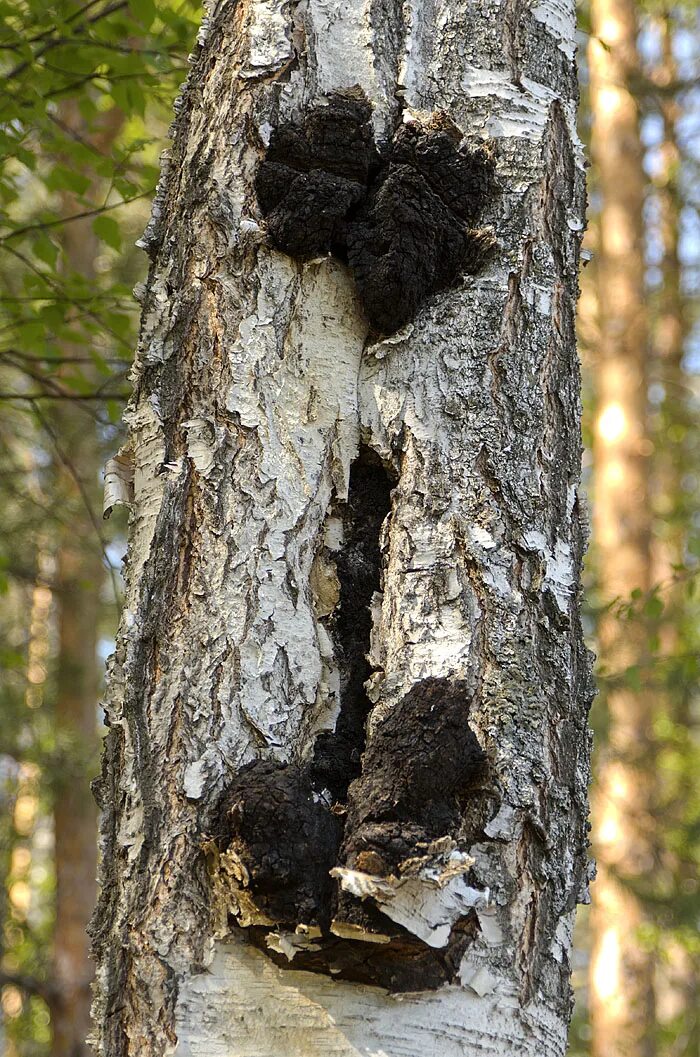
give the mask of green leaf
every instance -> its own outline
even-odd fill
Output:
[[[641,671],[639,667],[635,665],[627,668],[624,674],[623,679],[624,683],[631,689],[638,691],[641,689]]]
[[[650,620],[656,620],[660,618],[664,611],[664,603],[658,595],[652,594],[647,600],[644,606],[644,613]]]
[[[155,19],[157,14],[156,6],[153,0],[129,0],[129,8],[135,19],[141,23],[145,28],[149,28]]]
[[[70,169],[64,165],[55,165],[46,178],[46,185],[50,191],[73,191],[74,194],[81,195],[85,193],[90,185],[90,179],[75,169]]]
[[[34,252],[36,256],[53,270],[55,270],[57,258],[59,253],[59,248],[48,236],[45,232],[40,232],[36,237],[34,243]]]
[[[108,215],[104,214],[97,217],[93,222],[93,229],[96,235],[108,246],[117,251],[121,250],[122,242],[120,226],[114,218]]]

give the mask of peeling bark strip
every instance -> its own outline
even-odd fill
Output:
[[[574,3],[431,0],[340,5],[323,0],[220,0],[211,5],[176,112],[173,141],[143,244],[151,258],[128,422],[134,470],[126,603],[110,675],[102,780],[102,895],[94,917],[96,1046],[105,1057],[139,1054],[237,1057],[477,1054],[563,1057],[570,1006],[569,958],[575,902],[586,895],[589,666],[577,611],[584,529],[579,494],[579,385],[573,325],[583,201],[582,163],[575,135]],[[488,144],[498,193],[480,197],[478,223],[493,231],[499,248],[473,275],[462,265],[434,280],[455,215],[468,232],[478,217],[455,212],[419,158],[435,145],[457,173]],[[304,234],[273,180],[266,200],[264,166],[285,164],[279,144],[291,134],[319,146],[310,130],[340,97],[356,110],[322,165],[295,162],[288,192],[321,195],[326,219]],[[408,230],[437,197],[448,212],[447,231],[432,216],[418,261]],[[411,186],[409,225],[382,226],[403,194]],[[276,226],[306,240],[292,254],[274,249]],[[350,138],[357,149],[338,166],[335,145]]]

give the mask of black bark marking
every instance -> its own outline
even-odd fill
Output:
[[[269,240],[274,247],[300,260],[332,252],[350,265],[369,323],[380,332],[391,333],[412,319],[426,298],[453,283],[461,273],[474,274],[484,265],[496,242],[489,233],[471,228],[494,189],[494,166],[484,147],[473,151],[460,147],[461,132],[443,115],[437,113],[426,127],[413,123],[401,126],[380,156],[373,141],[370,104],[359,87],[330,94],[323,105],[311,110],[300,124],[287,123],[274,130],[254,182],[258,201],[266,220]]]
[[[322,803],[316,802],[309,780],[302,770],[293,764],[256,760],[243,767],[226,791],[218,808],[216,837],[224,850],[233,849],[247,870],[256,905],[272,919],[293,929],[298,923],[317,924],[327,929],[330,922],[330,908],[333,885],[329,872],[336,862],[342,829],[339,821]]]
[[[313,785],[319,792],[327,788],[334,801],[345,801],[350,781],[359,775],[365,736],[365,723],[371,707],[364,685],[371,673],[367,658],[372,622],[370,607],[373,594],[381,589],[380,529],[390,511],[392,483],[379,461],[372,461],[371,454],[363,449],[351,468],[347,503],[342,506],[343,542],[341,549],[333,555],[340,585],[340,598],[336,613],[330,623],[340,675],[340,711],[334,732],[324,732],[317,737],[311,772]]]

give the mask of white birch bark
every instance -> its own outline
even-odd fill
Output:
[[[106,1057],[138,1054],[239,1057],[486,1054],[555,1057],[564,1053],[570,1008],[569,957],[576,900],[585,897],[589,671],[577,610],[583,535],[580,494],[579,378],[573,324],[584,200],[582,164],[575,132],[574,5],[568,1],[400,0],[339,4],[331,0],[223,0],[211,6],[177,110],[173,144],[144,243],[152,257],[128,418],[134,462],[133,501],[125,605],[106,705],[109,730],[98,796],[102,807],[102,895],[93,923],[98,970],[95,1010],[97,1046]],[[497,777],[502,802],[481,843],[465,850],[477,861],[479,935],[463,958],[460,981],[435,991],[398,995],[319,973],[280,969],[228,924],[202,849],[216,798],[237,768],[258,756],[287,760],[308,757],[317,731],[332,727],[338,708],[338,674],[323,620],[323,578],[314,567],[332,501],[343,501],[360,439],[396,471],[390,524],[385,527],[383,589],[373,608],[370,695],[380,716],[428,676],[465,679],[474,696],[469,719]],[[500,247],[484,271],[429,299],[403,331],[372,345],[349,271],[332,258],[300,264],[264,245],[251,179],[273,127],[335,89],[360,84],[373,104],[376,137],[385,139],[404,114],[445,110],[471,140],[493,142],[500,190],[484,216]],[[470,898],[457,884],[394,898],[394,916],[416,934],[451,922]]]

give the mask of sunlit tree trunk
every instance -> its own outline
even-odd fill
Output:
[[[599,582],[605,598],[629,600],[634,590],[645,592],[651,587],[651,524],[647,406],[648,332],[645,300],[643,207],[645,188],[638,108],[631,86],[638,72],[636,4],[632,0],[591,0],[592,30],[590,49],[592,148],[600,205],[597,273],[600,285],[600,352],[596,366],[597,416],[595,427],[594,534]],[[594,887],[592,923],[594,943],[589,973],[593,1057],[647,1057],[654,1052],[653,958],[639,937],[645,918],[644,907],[628,885],[648,877],[654,868],[653,777],[650,773],[654,693],[646,688],[635,689],[629,684],[611,688],[606,696],[609,730],[601,753],[593,804],[594,843],[599,875]],[[614,610],[600,622],[600,661],[616,675],[644,662],[646,629],[643,620],[624,621]]]
[[[98,796],[103,810],[101,896],[93,924],[97,960],[96,1040],[103,1057],[176,1054],[269,1057],[498,1054],[507,1057],[563,1057],[570,1009],[569,961],[575,901],[586,896],[586,795],[590,674],[577,611],[583,534],[579,495],[579,376],[573,325],[583,204],[582,160],[575,135],[574,5],[447,2],[336,4],[226,0],[212,6],[177,113],[174,142],[144,243],[152,259],[128,418],[134,489],[125,607],[105,704],[109,728]],[[305,120],[322,121],[348,100],[371,109],[372,131],[384,158],[402,129],[433,144],[491,141],[496,172],[480,217],[498,239],[488,263],[422,302],[399,331],[371,334],[358,290],[344,261],[323,251],[305,263],[270,248],[253,187],[257,167],[281,125],[297,148]],[[328,166],[346,146],[346,135],[323,141]],[[299,238],[315,237],[327,214],[309,215]],[[404,227],[403,253],[428,236]]]

